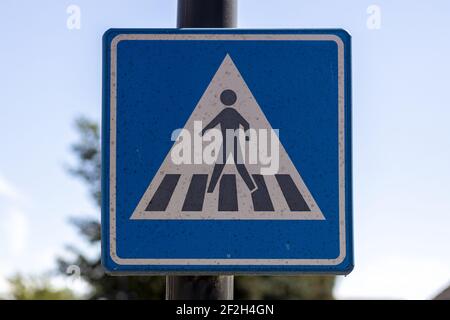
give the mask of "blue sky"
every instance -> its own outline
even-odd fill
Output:
[[[450,99],[449,95],[450,53],[450,2],[446,0],[424,1],[370,1],[360,0],[272,1],[240,0],[238,25],[243,28],[296,28],[337,27],[344,28],[352,34],[353,47],[354,207],[356,268],[350,276],[339,278],[335,293],[340,298],[430,298],[450,283],[450,128]],[[97,212],[84,186],[68,174],[65,168],[75,161],[69,147],[77,138],[73,120],[81,114],[99,121],[101,112],[101,36],[109,27],[174,27],[176,20],[176,0],[109,1],[33,1],[3,0],[0,4],[0,27],[4,30],[0,53],[0,147],[0,292],[6,290],[5,278],[15,272],[39,273],[53,268],[55,254],[67,255],[65,244],[83,245],[75,230],[67,221],[73,216],[97,216]],[[81,8],[81,30],[70,30],[66,27],[67,7],[73,3]],[[380,29],[372,30],[367,27],[367,8],[374,3],[381,9]],[[94,254],[98,248],[86,248]]]

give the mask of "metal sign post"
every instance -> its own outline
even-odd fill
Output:
[[[177,19],[177,28],[235,28],[237,25],[237,0],[178,0]]]
[[[177,25],[178,28],[235,28],[237,24],[237,0],[178,0]],[[166,276],[166,300],[196,299],[197,300],[233,300],[234,276]]]

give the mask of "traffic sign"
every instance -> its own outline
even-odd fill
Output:
[[[102,257],[104,266],[111,272],[142,273],[296,273],[302,272],[349,273],[353,266],[352,233],[351,160],[351,100],[350,37],[344,30],[273,30],[111,29],[104,34],[102,173]]]

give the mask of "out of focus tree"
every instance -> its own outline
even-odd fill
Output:
[[[80,277],[84,280],[91,286],[92,290],[89,298],[94,299],[160,299],[164,298],[164,277],[145,277],[137,276],[127,277],[123,276],[119,277],[109,276],[104,273],[99,256],[92,259],[76,248],[77,247],[69,247],[77,257],[72,261],[68,261],[63,259],[58,259],[59,270],[65,274],[69,266],[76,265],[80,268]],[[100,141],[100,136],[99,129],[97,124],[84,118],[77,119],[76,125],[80,135],[80,140],[72,146],[73,150],[79,161],[77,166],[69,170],[72,174],[80,178],[86,183],[95,202],[100,209],[101,194],[100,191],[101,164]],[[99,220],[81,219],[71,221],[78,229],[84,240],[91,244],[100,245],[100,225]]]
[[[100,258],[90,259],[82,252],[72,247],[72,251],[77,255],[74,261],[58,260],[60,272],[65,273],[69,265],[78,265],[81,270],[81,277],[92,286],[92,292],[90,298],[95,299],[101,298],[112,299],[162,299],[164,295],[164,277],[148,276],[144,277],[138,276],[127,277],[129,276],[114,277],[105,275],[101,266]],[[335,277],[325,276],[280,277],[270,276],[241,276],[235,278],[235,299],[333,299],[332,292]],[[72,148],[79,161],[78,165],[71,169],[71,173],[80,178],[88,185],[91,194],[99,208],[101,199],[100,186],[101,157],[100,148],[100,133],[97,123],[81,117],[76,123],[81,138]],[[75,224],[84,239],[92,244],[100,244],[100,224],[98,220],[75,220]]]
[[[235,286],[235,297],[241,299],[301,299],[308,300],[312,299],[325,300],[333,299],[332,291],[334,284],[334,276],[243,276],[236,277]]]
[[[18,274],[7,280],[9,281],[10,291],[9,295],[11,299],[20,300],[72,300],[78,298],[71,290],[67,289],[59,289],[52,286],[49,279],[44,276],[36,277],[24,277]]]

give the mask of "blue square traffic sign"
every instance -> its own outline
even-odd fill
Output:
[[[250,274],[313,273],[346,274],[353,269],[351,149],[351,57],[350,36],[342,30],[112,29],[106,32],[103,39],[102,205],[102,262],[108,271],[122,273]]]

